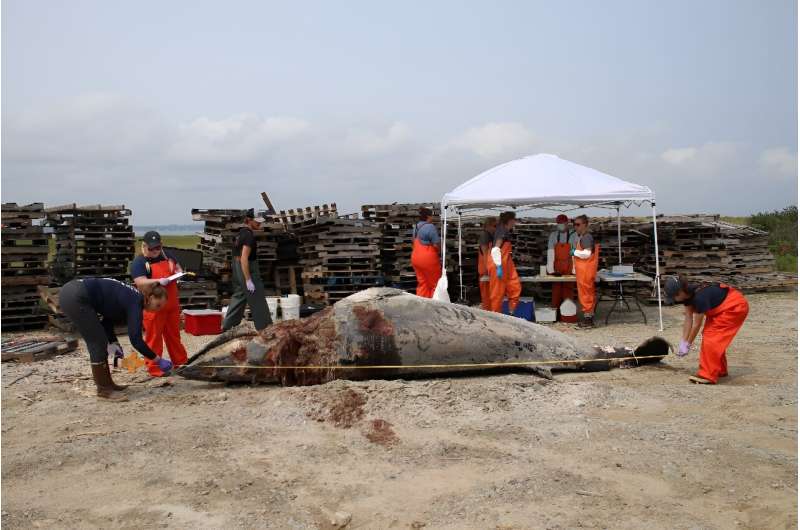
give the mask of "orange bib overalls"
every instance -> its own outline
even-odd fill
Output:
[[[164,341],[166,344],[170,359],[175,366],[184,365],[187,360],[187,353],[181,341],[180,332],[180,308],[177,283],[172,281],[166,287],[168,297],[167,302],[163,308],[157,312],[143,310],[143,321],[145,333],[145,340],[149,347],[158,355],[162,357]],[[175,272],[175,263],[168,259],[155,263],[149,264],[151,279],[159,279],[168,277]],[[155,362],[146,360],[149,373],[154,376],[164,375]]]
[[[567,241],[566,243],[556,242],[554,249],[554,271],[559,274],[564,275],[572,275],[571,245]],[[558,282],[552,284],[552,292],[551,307],[557,311],[564,299],[573,299],[575,282]],[[569,238],[569,233],[565,232],[568,240]]]
[[[501,264],[503,272],[502,278],[497,278],[497,270],[490,252],[486,254],[485,261],[488,274],[490,278],[490,311],[502,313],[502,304],[504,297],[508,297],[509,314],[513,314],[519,302],[522,289],[520,280],[512,258],[512,244],[508,241],[503,241],[501,248]]]
[[[596,287],[595,282],[597,274],[600,248],[600,244],[595,244],[595,247],[590,258],[586,259],[574,258],[578,295],[582,311],[585,316],[593,316],[596,303]],[[584,250],[580,242],[580,237],[577,244],[577,250]]]
[[[728,288],[728,293],[724,301],[718,306],[705,313],[706,320],[702,332],[702,342],[699,357],[699,369],[696,375],[716,384],[719,377],[728,376],[727,367],[726,350],[743,324],[749,312],[749,304],[740,291],[724,284],[719,284],[723,288]]]
[[[441,276],[441,265],[438,252],[435,246],[423,244],[415,232],[413,243],[411,262],[417,277],[417,288],[416,292],[417,296],[428,298],[432,298],[436,286]]]

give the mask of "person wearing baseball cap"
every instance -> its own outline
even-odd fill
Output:
[[[176,258],[164,250],[160,234],[155,231],[149,231],[142,237],[141,255],[136,257],[131,264],[130,273],[134,283],[139,290],[146,290],[158,284],[167,290],[167,303],[159,311],[143,310],[143,322],[145,333],[145,340],[150,349],[157,354],[158,358],[162,358],[165,343],[173,365],[178,366],[185,364],[188,356],[180,335],[180,318],[181,312],[177,282],[168,280],[170,276],[183,270]],[[150,376],[159,377],[167,375],[154,360],[145,360]]]
[[[249,305],[256,330],[260,331],[272,323],[266,302],[264,288],[257,259],[258,247],[254,232],[260,229],[265,219],[256,215],[253,209],[248,209],[245,214],[244,225],[240,230],[235,241],[233,252],[233,291],[223,323],[223,330],[228,330],[240,324],[247,306]]]
[[[728,376],[727,349],[742,326],[749,313],[749,304],[741,292],[730,286],[723,283],[692,284],[683,276],[671,276],[666,278],[664,285],[667,303],[677,303],[685,305],[685,316],[681,339],[677,355],[681,357],[686,356],[691,349],[694,340],[702,327],[702,340],[699,356],[699,368],[697,374],[689,378],[691,382],[699,384],[716,384],[720,378]]]
[[[573,274],[573,263],[572,254],[577,244],[577,234],[569,229],[569,218],[564,214],[559,214],[556,218],[556,230],[551,233],[548,240],[547,257],[547,275],[566,276]],[[567,299],[574,299],[575,282],[557,282],[552,284],[552,290],[551,307],[558,311],[563,301]]]

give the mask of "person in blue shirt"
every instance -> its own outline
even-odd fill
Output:
[[[128,335],[132,346],[150,361],[155,361],[163,372],[168,373],[172,368],[171,362],[156,355],[149,347],[142,336],[143,320],[143,310],[158,311],[167,303],[167,293],[164,287],[157,284],[149,286],[141,292],[134,287],[114,279],[106,278],[86,278],[69,281],[59,292],[59,304],[62,311],[73,323],[85,342],[90,355],[92,375],[97,388],[97,395],[102,398],[114,401],[127,401],[127,396],[120,392],[127,387],[115,384],[112,380],[108,361],[109,354],[121,359],[123,352],[114,333],[114,324],[127,324]]]
[[[413,242],[411,262],[417,276],[417,296],[432,298],[442,271],[439,256],[441,242],[438,232],[433,224],[433,210],[423,206],[419,211],[420,217],[412,233]]]

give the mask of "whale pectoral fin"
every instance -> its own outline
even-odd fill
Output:
[[[549,380],[553,380],[553,376],[552,371],[550,368],[539,366],[524,366],[524,370],[532,372],[534,374]]]

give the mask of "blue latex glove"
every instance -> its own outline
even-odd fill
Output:
[[[123,351],[121,347],[118,343],[110,343],[107,347],[107,354],[112,355],[116,359],[123,359],[124,355]]]
[[[503,269],[501,264],[500,266],[496,266],[497,277],[500,278],[502,278],[503,274]]]
[[[683,357],[687,355],[689,352],[691,348],[691,344],[685,340],[681,340],[678,350],[677,354],[679,357]]]
[[[250,292],[252,295],[255,291],[255,286],[252,280],[253,279],[250,279],[246,280],[246,287],[249,293]]]
[[[165,375],[169,373],[172,369],[173,368],[173,364],[169,360],[161,358],[157,359],[157,364],[159,368]]]

